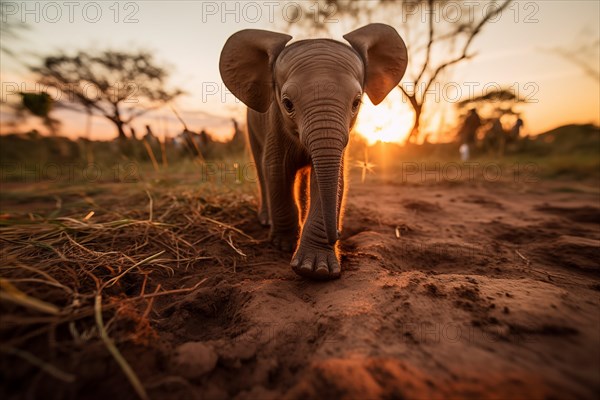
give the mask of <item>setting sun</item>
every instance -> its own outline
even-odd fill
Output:
[[[404,102],[401,94],[398,90],[394,90],[386,98],[383,102],[376,106],[372,104],[367,95],[363,96],[363,103],[360,110],[354,130],[367,139],[369,144],[373,144],[378,141],[387,142],[404,142],[410,131],[414,120],[414,114],[411,110],[409,105]]]

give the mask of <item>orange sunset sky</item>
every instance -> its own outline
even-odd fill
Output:
[[[10,46],[22,62],[35,63],[36,55],[44,55],[63,50],[68,52],[80,49],[146,49],[152,51],[158,61],[169,66],[171,73],[170,84],[188,92],[174,103],[192,130],[205,128],[219,138],[226,139],[232,130],[229,118],[244,119],[244,106],[224,91],[218,70],[218,58],[223,44],[232,33],[245,28],[281,30],[285,1],[273,8],[271,16],[265,2],[254,2],[262,13],[243,15],[241,7],[238,13],[222,13],[223,2],[179,1],[121,1],[115,9],[114,2],[96,2],[102,14],[94,23],[82,12],[88,2],[79,2],[71,16],[62,1],[56,2],[63,13],[59,18],[54,10],[43,9],[43,2],[15,2],[19,10],[10,7],[11,17],[28,25],[18,40],[2,38],[2,46]],[[440,140],[439,134],[457,125],[452,99],[467,97],[470,89],[477,95],[485,88],[496,84],[512,88],[532,101],[519,107],[526,124],[525,134],[537,134],[567,123],[600,123],[600,79],[586,74],[578,65],[550,51],[554,47],[575,48],[581,43],[596,43],[595,53],[586,59],[595,70],[599,70],[598,41],[600,34],[600,2],[596,1],[518,1],[495,22],[489,24],[472,46],[478,56],[461,64],[445,75],[437,94],[428,105],[430,111],[425,117],[424,131],[432,135],[433,140]],[[410,129],[413,115],[399,91],[394,91],[385,102],[375,108],[366,100],[356,129],[371,140],[402,141]],[[2,101],[16,100],[15,85],[25,91],[36,91],[34,79],[19,61],[2,54],[0,77],[2,84]],[[181,126],[166,106],[133,123],[137,133],[144,133],[144,124],[151,124],[155,133],[173,136],[181,131]],[[82,135],[85,130],[85,119],[82,115],[62,110],[54,115],[63,122],[61,134],[71,137]],[[91,135],[93,139],[113,139],[116,135],[115,128],[100,117],[94,117]],[[334,38],[340,40],[344,33],[357,27],[341,20],[331,31]],[[3,134],[14,132],[5,123],[10,120],[9,110],[4,104],[1,110]],[[399,10],[398,15],[388,16],[384,22],[391,23],[401,30],[402,18]],[[21,130],[42,125],[32,119]],[[452,81],[452,87],[444,85]]]

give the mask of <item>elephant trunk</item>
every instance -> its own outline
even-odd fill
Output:
[[[310,152],[319,190],[323,219],[325,233],[329,244],[334,244],[338,239],[338,207],[339,203],[338,198],[341,194],[339,193],[343,152],[345,147],[342,139],[345,135],[335,132],[314,132],[316,139],[312,140],[308,147]]]

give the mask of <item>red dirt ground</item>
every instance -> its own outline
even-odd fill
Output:
[[[557,183],[537,183],[525,187],[508,183],[386,183],[351,184],[341,242],[343,273],[341,280],[326,283],[310,282],[295,275],[289,266],[290,255],[280,253],[266,243],[239,246],[248,256],[231,265],[210,265],[177,272],[174,277],[164,278],[163,287],[190,287],[206,278],[198,289],[182,296],[157,298],[149,320],[155,336],[147,345],[120,346],[121,351],[137,372],[151,399],[291,399],[332,398],[355,399],[515,398],[526,399],[593,399],[600,391],[600,213],[598,188],[574,184],[567,190]],[[47,376],[14,372],[13,380],[31,398],[135,398],[135,394],[101,342],[85,349],[73,348],[77,360],[62,366],[79,377],[73,385],[60,384]],[[251,210],[245,210],[238,228],[258,239],[265,239],[268,233],[254,221]],[[11,397],[22,397],[8,390]]]

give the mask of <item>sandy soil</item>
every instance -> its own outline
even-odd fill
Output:
[[[150,318],[157,337],[147,346],[130,346],[122,351],[138,373],[151,398],[243,399],[372,398],[401,399],[467,398],[592,399],[600,390],[600,217],[598,190],[585,186],[538,183],[525,187],[494,183],[465,183],[397,184],[353,183],[349,193],[341,247],[344,271],[341,280],[324,283],[311,282],[295,276],[288,265],[290,256],[261,243],[241,248],[249,256],[233,265],[216,265],[191,272],[180,271],[163,282],[189,286],[207,278],[197,290],[182,297],[156,299]],[[62,393],[73,398],[126,398],[135,397],[125,378],[101,345],[80,354],[81,385],[62,392],[52,380],[38,382],[36,393]],[[252,236],[263,240],[268,233],[250,218],[239,227]]]

